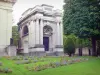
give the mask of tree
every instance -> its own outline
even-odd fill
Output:
[[[97,36],[99,36],[100,38],[100,21],[99,23],[100,19],[100,7],[99,9],[100,5],[100,0],[65,0],[64,3],[65,1],[64,10],[63,22],[64,26],[64,33],[67,35],[72,34],[72,33],[79,37],[80,38],[91,38],[93,50],[93,55],[96,55],[96,39],[98,39]]]
[[[16,47],[18,44],[19,37],[18,30],[18,26],[13,26],[12,29],[12,33],[13,43]]]

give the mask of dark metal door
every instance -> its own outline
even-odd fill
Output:
[[[43,44],[46,52],[47,51],[49,50],[49,37],[43,37]]]

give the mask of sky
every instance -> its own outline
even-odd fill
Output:
[[[16,4],[13,6],[13,17],[14,21],[13,19],[15,25],[16,24],[17,24],[18,20],[19,22],[19,18],[20,18],[22,13],[29,8],[32,8],[37,5],[46,4],[51,5],[55,7],[55,9],[59,9],[62,10],[63,8],[63,3],[64,5],[63,0],[17,0]]]

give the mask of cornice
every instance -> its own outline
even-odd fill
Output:
[[[25,20],[29,18],[29,17],[38,13],[40,13],[44,15],[44,13],[46,15],[50,15],[56,17],[61,17],[61,15],[62,15],[60,11],[58,10],[47,11],[42,8],[44,7],[37,5],[39,6],[35,6],[32,10],[32,7],[30,13],[26,14],[27,15],[22,15],[21,19],[19,20],[18,25],[19,25]],[[23,13],[28,13],[26,11]],[[52,18],[51,21],[54,21]],[[48,19],[47,17],[46,19]],[[44,16],[44,17],[45,17],[46,16]],[[38,18],[38,17],[37,16],[37,18]],[[45,18],[44,19],[45,21]]]

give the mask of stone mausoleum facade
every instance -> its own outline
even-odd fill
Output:
[[[63,55],[63,31],[62,18],[62,14],[60,10],[54,10],[54,7],[49,5],[43,4],[42,5],[38,5],[33,8],[30,8],[23,13],[22,16],[19,21],[18,24],[20,37],[18,49],[20,52],[21,53],[25,55],[30,55],[34,56],[37,55],[42,56],[46,54],[56,55],[58,55],[56,56]]]
[[[16,1],[17,0],[0,0],[0,56],[8,55],[6,53],[6,49],[10,44],[10,38],[12,38],[12,26],[13,22],[12,19],[13,21],[12,16],[12,8]]]

